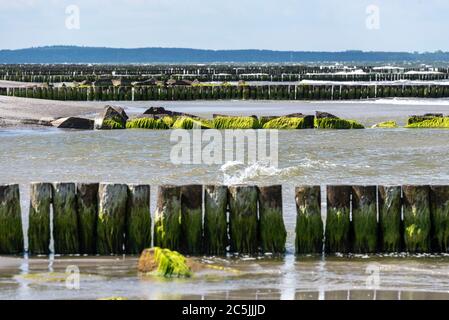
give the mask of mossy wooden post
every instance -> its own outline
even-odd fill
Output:
[[[402,239],[403,229],[401,215],[402,211],[401,188],[400,186],[379,186],[378,189],[379,223],[379,247],[382,252],[399,252],[402,248]]]
[[[96,254],[96,240],[98,212],[98,195],[99,183],[77,183],[77,202],[79,235],[80,253],[85,254]]]
[[[0,185],[0,254],[18,254],[23,252],[24,248],[22,224],[21,214],[20,197],[19,186],[15,184],[16,185]]]
[[[263,253],[284,253],[287,235],[283,217],[282,186],[280,185],[273,186],[258,187],[259,215],[259,234],[260,246]]]
[[[297,254],[303,254],[322,253],[323,247],[324,232],[323,221],[321,215],[321,190],[320,186],[301,186],[296,188],[295,193],[295,199],[297,212],[296,231],[295,249]]]
[[[352,248],[355,253],[374,253],[377,251],[378,241],[377,204],[377,194],[376,186],[352,186],[352,242],[353,240]]]
[[[154,245],[158,247],[179,251],[180,250],[181,232],[181,187],[177,186],[159,186],[158,191],[158,195],[157,206],[155,215],[154,230]]]
[[[73,183],[53,183],[53,227],[54,249],[56,254],[80,254],[79,245],[79,236],[77,212],[76,185]]]
[[[47,254],[50,252],[49,247],[51,237],[50,230],[50,215],[52,199],[52,187],[51,183],[32,183],[30,187],[30,207],[29,216],[28,239],[28,252],[31,254]]]
[[[101,255],[112,254],[119,254],[123,252],[124,239],[124,235],[126,231],[126,219],[127,207],[128,189],[127,185],[121,184],[102,184],[99,185],[99,208],[97,224],[97,253]]]
[[[349,240],[350,232],[350,203],[351,187],[342,185],[340,186],[327,186],[327,211],[325,233],[326,242],[325,247],[327,253],[348,253],[350,250],[350,244]]]
[[[191,254],[193,255],[202,253],[203,234],[202,203],[202,185],[187,185],[181,187],[181,240],[181,251],[186,254]]]
[[[431,186],[430,189],[431,211],[432,231],[432,241],[433,251],[442,252],[449,252],[449,186]]]
[[[151,221],[150,198],[150,185],[129,185],[127,225],[126,242],[126,252],[130,254],[140,254],[145,249],[151,247]]]
[[[257,202],[258,196],[257,187],[253,186],[231,186],[227,188],[229,192],[228,196],[230,215],[229,224],[231,251],[235,253],[246,254],[253,254],[257,253],[258,245],[258,231]]]
[[[402,186],[403,194],[403,205],[404,227],[404,244],[406,252],[428,252],[430,248],[430,232],[431,228],[430,207],[430,190],[429,186],[410,186]]]
[[[228,192],[226,186],[218,186],[210,185],[204,187],[204,206],[205,210],[204,217],[204,253],[210,255],[224,255],[226,252],[226,248],[228,245],[228,231],[227,216]]]

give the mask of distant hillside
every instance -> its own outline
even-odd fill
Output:
[[[52,46],[15,50],[0,50],[0,63],[6,64],[11,63],[197,63],[230,62],[245,63],[256,62],[275,63],[298,62],[394,62],[421,62],[449,61],[449,52],[423,53],[391,52],[366,52],[360,51],[326,52],[279,51],[261,50],[209,50],[174,48],[149,48],[127,49],[91,47],[62,46]]]

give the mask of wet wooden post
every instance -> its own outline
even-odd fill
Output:
[[[202,201],[202,185],[187,185],[181,187],[181,251],[186,254],[191,254],[193,255],[202,253],[203,234]]]
[[[295,198],[297,214],[296,227],[296,232],[295,249],[297,254],[303,254],[322,253],[323,249],[324,230],[323,221],[321,215],[321,190],[320,186],[301,186],[296,188],[295,193]]]
[[[28,252],[31,254],[47,254],[50,252],[49,248],[51,236],[50,231],[50,215],[52,199],[52,187],[51,183],[32,183],[30,186],[30,207],[29,216],[28,239]]]
[[[181,232],[181,226],[180,222],[181,216],[181,187],[168,185],[164,186],[159,186],[158,191],[158,195],[157,206],[155,215],[154,230],[154,245],[160,247],[178,251],[180,250]]]
[[[449,186],[430,186],[431,213],[432,229],[432,243],[433,251],[442,252],[449,252]]]
[[[22,224],[20,198],[19,185],[15,184],[13,185],[0,185],[0,254],[18,254],[24,252],[24,245]]]
[[[257,187],[253,186],[232,186],[228,187],[228,196],[230,215],[229,224],[231,251],[235,253],[246,254],[253,254],[257,253],[258,245],[258,231],[257,202],[258,194]]]
[[[119,254],[123,252],[124,240],[124,235],[126,231],[126,217],[127,209],[128,187],[124,184],[105,184],[101,183],[99,186],[99,208],[97,224],[97,253],[101,255],[114,254]]]
[[[150,185],[129,185],[127,224],[126,241],[126,252],[130,254],[140,254],[145,249],[151,247],[151,221],[150,198]]]
[[[224,255],[226,252],[226,248],[228,245],[228,239],[227,206],[228,201],[227,196],[228,191],[226,186],[218,186],[210,185],[204,187],[204,206],[205,210],[204,219],[204,253],[210,255]]]
[[[77,200],[78,220],[79,232],[80,254],[96,254],[96,239],[98,212],[98,195],[99,183],[77,183]]]
[[[263,253],[284,253],[287,235],[283,217],[282,186],[280,185],[275,185],[273,186],[258,187],[259,215],[259,234],[260,246]]]
[[[377,252],[378,246],[378,233],[377,210],[377,191],[376,186],[352,186],[352,229],[353,251],[356,253],[373,253]]]
[[[403,228],[401,216],[402,212],[401,187],[399,186],[379,186],[378,189],[379,223],[379,245],[381,252],[400,252],[402,249],[402,240]]]
[[[402,187],[403,195],[404,236],[404,244],[406,252],[428,252],[430,248],[430,232],[431,228],[430,207],[430,190],[429,186],[414,186],[408,185]]]
[[[326,243],[325,246],[326,252],[331,253],[348,253],[350,250],[349,234],[350,236],[350,203],[351,187],[342,185],[340,186],[327,186],[327,212],[325,232]]]
[[[77,212],[76,189],[76,185],[73,183],[53,183],[53,227],[54,249],[56,254],[76,254],[80,253],[79,248],[79,236]]]

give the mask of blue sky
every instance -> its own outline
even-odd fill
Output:
[[[402,51],[449,51],[449,0],[220,0],[38,0],[0,0],[0,49],[11,49],[47,45],[73,45],[119,47],[131,48],[138,47],[179,47],[217,49],[244,49],[249,48],[283,50],[339,51],[348,49]],[[79,29],[66,29],[66,7],[75,4],[79,9]]]

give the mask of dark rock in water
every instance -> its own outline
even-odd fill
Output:
[[[424,114],[424,117],[443,117],[443,114],[441,113],[428,113]]]
[[[105,128],[104,124],[106,121],[111,122],[117,123],[119,127],[125,128],[126,126],[126,122],[128,119],[128,117],[126,113],[122,107],[112,106],[105,106],[104,110],[103,111],[98,117],[95,121],[95,128],[98,129],[105,129]]]
[[[292,118],[303,118],[304,116],[304,114],[300,113],[294,113],[286,115],[283,117]]]
[[[314,116],[318,119],[320,119],[329,118],[338,119],[338,117],[332,114],[326,112],[316,111],[316,115]]]
[[[66,118],[61,118],[56,120],[51,123],[54,126],[58,128],[69,129],[71,129],[92,130],[94,127],[94,121],[90,119],[81,118],[75,117],[70,117]]]
[[[147,115],[152,115],[159,118],[162,118],[166,116],[171,116],[169,117],[178,116],[182,116],[194,118],[198,118],[198,116],[185,113],[167,110],[165,108],[161,107],[151,107],[142,114]]]
[[[426,120],[431,120],[437,117],[443,117],[443,114],[439,113],[427,113],[423,115],[413,115],[409,116],[407,121],[407,125],[410,125],[416,123],[422,122]]]

